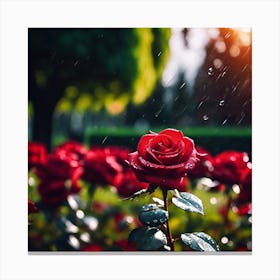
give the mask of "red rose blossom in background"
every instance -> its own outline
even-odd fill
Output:
[[[136,192],[142,189],[147,189],[149,185],[148,183],[142,182],[139,181],[132,170],[129,170],[129,171],[118,173],[114,178],[112,185],[116,187],[118,192],[121,196],[126,197],[130,196]]]
[[[128,157],[129,150],[124,148],[114,147],[108,147],[104,148],[98,147],[92,147],[86,155],[84,159],[84,171],[85,169],[84,179],[96,184],[106,185],[107,184],[113,184],[116,175],[123,172],[127,167],[126,161]]]
[[[163,187],[167,189],[174,189],[182,186],[184,180],[189,171],[194,168],[195,164],[198,160],[196,151],[193,140],[187,137],[185,137],[181,131],[173,129],[166,129],[158,133],[151,132],[141,137],[138,144],[136,152],[129,154],[129,162],[133,169],[138,180]]]
[[[200,178],[205,177],[211,178],[211,173],[213,169],[213,162],[212,164],[213,158],[210,153],[206,150],[200,147],[198,147],[196,148],[197,152],[197,156],[199,160],[195,165],[195,167],[188,172],[188,177],[192,179],[196,179]]]
[[[252,207],[252,203],[251,205],[252,199],[252,171],[251,167],[248,167],[243,173],[241,181],[239,185],[240,189],[240,193],[238,195],[234,200],[235,206],[237,209],[237,213],[242,216],[251,213]]]
[[[70,180],[69,181],[65,180],[43,180],[38,186],[38,191],[40,195],[41,199],[41,203],[45,206],[50,207],[56,207],[60,205],[66,200],[67,196],[73,193],[77,193],[80,191],[81,187],[77,184],[74,182]]]
[[[54,155],[62,153],[66,154],[74,159],[79,160],[82,162],[87,152],[87,149],[81,144],[75,141],[71,140],[69,140],[60,145],[59,145],[54,149],[53,153]]]
[[[89,245],[85,245],[82,249],[81,251],[88,252],[103,251],[102,245],[101,247],[99,244],[87,244]]]
[[[248,154],[246,152],[232,151],[226,151],[219,154],[213,158],[213,165],[212,178],[221,182],[221,183],[232,184],[237,184],[241,183],[244,175],[244,171],[246,171],[250,165],[249,160]]]
[[[37,142],[28,142],[28,165],[29,169],[33,167],[39,166],[45,164],[47,159],[47,149],[45,145],[41,143]]]

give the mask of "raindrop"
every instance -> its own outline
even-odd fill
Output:
[[[204,121],[206,121],[210,118],[206,115],[204,115],[203,118]]]
[[[222,100],[219,102],[219,106],[224,106],[225,102],[226,101]]]
[[[242,69],[241,71],[243,72],[247,69],[248,65],[247,63]]]
[[[107,140],[108,136],[107,136],[102,140],[102,144],[105,144],[103,143]]]
[[[207,72],[209,76],[213,76],[214,74],[213,66],[212,68],[211,66],[208,70],[208,72]]]
[[[76,60],[74,63],[74,67],[76,67],[78,65],[79,61],[80,60]]]
[[[163,109],[163,107],[161,107],[160,110],[158,110],[155,114],[156,119],[157,118]]]
[[[229,32],[225,34],[224,38],[226,39],[230,37],[231,35]]]
[[[246,115],[242,115],[240,119],[237,123],[238,126],[243,120],[245,116]]]
[[[223,126],[228,120],[229,119],[225,119],[222,123]]]
[[[221,76],[222,77],[224,77],[226,75],[226,71],[224,71]]]
[[[161,51],[160,51],[157,56],[159,57],[162,53]]]
[[[181,89],[187,84],[185,82],[178,88]]]
[[[197,109],[199,109],[201,107],[204,102],[202,101],[198,104]]]

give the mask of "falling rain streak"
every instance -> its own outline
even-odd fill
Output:
[[[212,68],[211,66],[208,70],[208,72],[207,72],[209,76],[213,76],[214,74],[213,66]]]

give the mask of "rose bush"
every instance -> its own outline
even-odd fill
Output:
[[[241,245],[245,248],[250,240],[250,218],[252,206],[252,167],[247,154],[239,151],[225,151],[215,156],[203,148],[194,146],[193,140],[185,136],[180,131],[173,129],[166,129],[157,133],[151,132],[141,137],[135,152],[125,147],[107,146],[93,146],[88,148],[78,142],[68,141],[56,147],[48,154],[44,144],[28,142],[29,187],[28,214],[37,213],[30,216],[29,223],[30,250],[70,250],[74,244],[73,250],[90,251],[133,250],[166,250],[161,246],[166,244],[164,234],[167,239],[167,247],[173,250],[173,244],[176,240],[175,250],[186,250],[187,240],[192,237],[187,233],[180,237],[181,229],[180,224],[186,222],[180,211],[193,211],[197,213],[189,215],[187,225],[188,231],[195,231],[202,218],[197,216],[204,213],[197,204],[196,195],[204,200],[211,199],[207,206],[217,210],[205,216],[205,230],[218,240],[230,232],[234,237],[241,222],[245,230],[239,235],[243,238],[230,247],[226,243],[221,247],[226,250],[233,250]],[[128,242],[129,231],[136,227],[137,243]],[[171,204],[171,227],[167,231],[168,208]],[[78,247],[74,240],[74,237],[81,243]],[[220,225],[213,228],[212,221]],[[150,195],[155,196],[150,204]],[[46,225],[43,216],[49,221]],[[139,215],[135,213],[141,208]],[[174,239],[171,233],[174,229]],[[155,223],[153,228],[150,223]],[[191,193],[185,193],[189,189]],[[143,203],[147,203],[142,209]]]
[[[166,129],[158,133],[151,132],[141,137],[137,147],[137,151],[129,154],[128,156],[130,165],[132,166],[137,178],[141,181],[160,186],[169,189],[181,188],[185,183],[184,179],[187,175],[189,170],[193,169],[198,159],[193,140],[184,136],[182,132],[174,129]]]

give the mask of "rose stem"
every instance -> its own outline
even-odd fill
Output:
[[[167,233],[168,244],[170,247],[172,252],[173,250],[174,252],[174,247],[172,235],[169,227],[169,222],[167,219],[166,223]],[[162,190],[163,197],[164,203],[164,210],[167,211],[168,211],[167,208],[168,204],[167,195],[167,190],[163,189]]]

